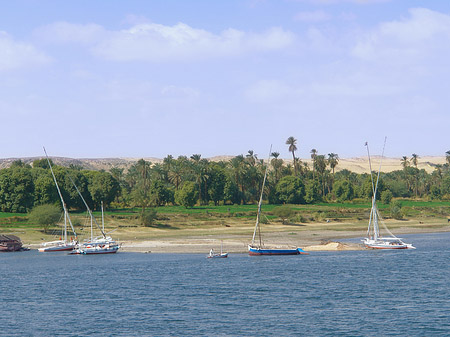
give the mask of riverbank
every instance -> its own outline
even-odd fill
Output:
[[[247,246],[252,238],[234,234],[229,236],[223,235],[218,236],[212,235],[205,237],[198,237],[192,236],[183,238],[177,237],[170,237],[147,240],[130,240],[122,241],[122,251],[127,252],[158,253],[208,253],[212,247],[215,251],[219,251],[223,243],[223,250],[229,253],[248,253]],[[281,247],[285,246],[296,247],[300,247],[306,251],[332,251],[361,250],[365,249],[362,244],[346,242],[346,239],[355,238],[363,238],[364,233],[360,231],[348,230],[341,230],[337,231],[329,230],[316,231],[308,230],[303,230],[296,232],[278,232],[264,233],[264,242],[267,246],[274,247]],[[408,234],[430,233],[437,232],[446,232],[450,231],[450,226],[438,226],[434,227],[404,227],[391,231],[397,236]]]

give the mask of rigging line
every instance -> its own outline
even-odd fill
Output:
[[[270,161],[271,152],[272,148],[272,144],[271,143],[270,147],[268,159],[264,176],[260,197],[258,204],[257,217],[254,231],[252,239],[252,244],[253,246],[256,234],[257,229],[258,229],[260,245],[262,245],[262,241],[259,226],[259,222],[261,210],[261,207],[263,195],[266,179]]]
[[[97,222],[95,217],[93,215],[87,203],[74,182],[71,176],[69,174],[68,176],[69,178],[76,190],[81,198],[87,209],[89,213],[89,214],[94,221],[97,226],[101,232],[103,237],[106,238],[106,236],[105,234]]]
[[[384,156],[385,148],[387,137],[385,136],[383,148],[382,155],[380,161],[379,169],[377,177],[376,185],[375,187],[374,196],[376,196],[380,174],[382,161]]]
[[[73,226],[68,212],[67,207],[62,196],[60,189],[53,171],[52,166],[50,162],[49,158],[46,151],[45,147],[43,147],[47,159],[54,181],[57,188],[58,193],[60,197],[65,214],[66,214],[75,237],[77,237],[77,235]]]

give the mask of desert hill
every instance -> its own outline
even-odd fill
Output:
[[[127,169],[134,164],[141,158],[80,158],[50,157],[55,164],[65,166],[76,165],[91,170],[102,170],[109,171],[112,167]],[[367,173],[369,170],[369,165],[368,158],[343,158],[339,160],[336,171],[346,169],[356,173]],[[425,169],[429,174],[433,171],[436,165],[446,163],[446,157],[441,157],[426,156],[418,158],[418,169]],[[384,158],[382,165],[382,172],[389,172],[402,169],[401,162],[401,158]],[[25,157],[23,158],[0,158],[0,169],[9,167],[15,160],[21,160],[25,163],[31,165],[34,160],[43,158],[41,157]],[[380,161],[380,157],[374,156],[372,159],[372,170],[378,170]],[[216,157],[207,158],[211,161],[230,160],[234,156],[216,156]],[[162,163],[163,159],[150,157],[144,159],[152,163]],[[312,161],[309,159],[300,159],[311,167]],[[293,159],[284,159],[285,164],[291,164]]]

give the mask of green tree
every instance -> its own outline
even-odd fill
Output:
[[[381,202],[386,205],[390,204],[393,197],[393,195],[391,191],[387,189],[381,193]]]
[[[37,224],[42,226],[44,233],[47,233],[50,226],[54,225],[60,220],[61,216],[61,211],[59,207],[55,205],[51,204],[43,204],[45,205],[40,205],[33,208],[29,214],[28,218],[29,218],[30,222]]]
[[[15,167],[6,169],[0,171],[0,207],[2,212],[18,212],[22,213],[26,212],[32,208],[34,203],[34,184],[30,168],[22,167]]]
[[[174,202],[174,193],[172,189],[168,188],[164,182],[160,180],[153,180],[150,184],[150,194],[151,204],[155,206],[162,206]]]
[[[49,160],[52,166],[54,166],[54,164],[52,160],[50,159],[47,160],[47,158],[41,158],[43,159],[38,159],[34,160],[32,164],[33,168],[38,168],[49,169],[50,167],[48,163]]]
[[[49,169],[45,169],[38,167],[32,169],[33,178],[34,182],[34,205],[51,204],[55,204],[59,202],[59,198],[55,184],[53,178]]]
[[[354,190],[353,186],[351,182],[347,180],[337,180],[333,185],[333,191],[338,201],[342,202],[343,201],[349,201],[353,199],[354,197]]]
[[[304,185],[300,178],[293,176],[286,176],[281,179],[278,183],[275,188],[277,198],[281,203],[286,204],[302,204],[306,201],[304,200],[305,194],[305,190]]]
[[[220,201],[224,200],[225,198],[224,194],[226,181],[226,175],[223,168],[216,164],[211,166],[210,170],[209,181],[209,185],[208,192],[210,200],[212,200],[217,207]]]
[[[184,183],[182,188],[175,192],[175,202],[178,204],[183,206],[187,208],[192,208],[195,204],[197,200],[198,196],[198,192],[196,186],[193,182],[188,181]]]
[[[314,180],[311,180],[306,183],[305,192],[305,202],[310,204],[313,203],[322,201],[322,196],[319,181],[318,183],[317,179],[312,179]]]
[[[113,200],[114,201],[120,192],[120,187],[119,183],[110,173],[98,171],[88,171],[88,177],[89,181],[88,190],[91,196],[94,205],[93,209],[99,209],[102,202],[103,202],[107,208]]]

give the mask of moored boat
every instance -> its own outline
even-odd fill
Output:
[[[71,221],[67,207],[65,203],[61,192],[52,168],[52,166],[47,154],[45,147],[44,150],[50,170],[58,192],[60,198],[64,213],[64,224],[62,228],[62,239],[43,243],[38,250],[40,252],[49,252],[66,251],[70,251],[74,249],[77,243],[76,237],[77,237],[76,233]],[[68,239],[67,223],[69,223],[73,233],[76,239]]]
[[[261,208],[263,196],[264,189],[269,165],[267,164],[265,172],[259,201],[258,206],[256,222],[252,239],[252,242],[248,246],[249,255],[255,256],[264,255],[297,255],[302,254],[306,255],[309,254],[302,249],[297,247],[274,248],[266,247],[264,245],[261,234],[260,226],[259,221],[260,223]],[[270,147],[268,164],[270,160],[271,151],[272,147]],[[255,239],[258,232],[258,240]]]
[[[403,242],[402,239],[397,237],[391,233],[382,220],[376,204],[376,199],[380,174],[382,161],[386,142],[386,138],[385,137],[382,155],[380,160],[380,164],[376,181],[374,184],[368,143],[366,141],[365,145],[367,149],[369,161],[369,166],[373,193],[372,198],[372,204],[367,233],[367,237],[362,240],[365,247],[375,249],[415,249],[414,245]],[[380,221],[389,236],[381,236],[379,227]]]
[[[91,230],[91,235],[90,239],[86,240],[82,243],[77,244],[75,248],[70,254],[86,255],[97,254],[111,254],[115,253],[120,249],[120,245],[109,236],[106,236],[104,229],[103,201],[101,205],[102,215],[102,227],[100,227],[92,213],[92,212],[84,198],[72,179],[70,178],[71,181],[77,191],[79,195],[86,207],[90,216]],[[94,238],[94,227],[93,225],[94,221],[101,234],[101,236]]]
[[[47,242],[43,243],[39,249],[37,250],[40,252],[47,252],[66,251],[70,251],[74,249],[77,243],[76,241],[72,240],[73,241],[61,240],[57,240],[55,241]]]
[[[14,235],[0,235],[0,252],[13,252],[18,251],[25,250],[22,245],[21,239],[18,237]]]
[[[223,250],[223,243],[221,243],[221,249],[220,253],[215,253],[213,249],[211,249],[209,255],[208,254],[207,258],[226,258],[228,257],[228,253],[224,253]]]

